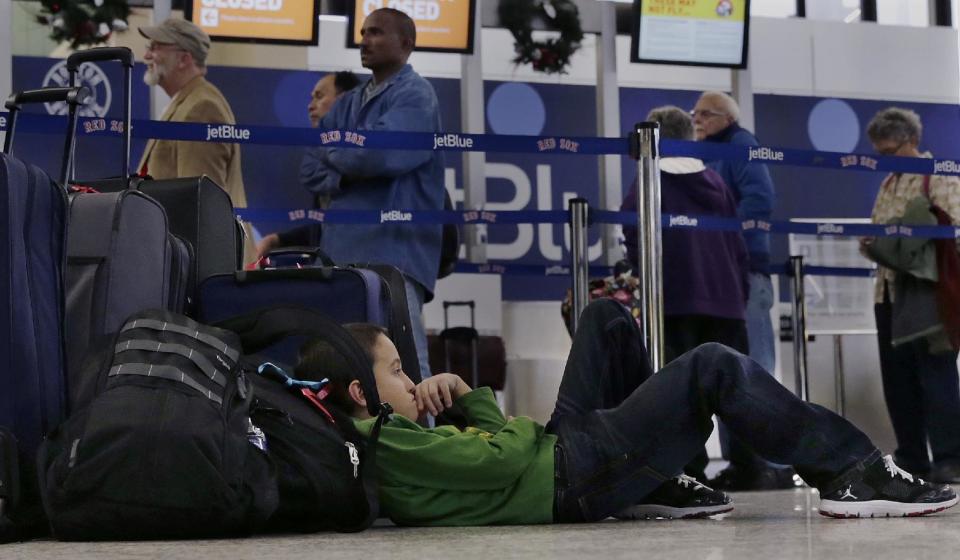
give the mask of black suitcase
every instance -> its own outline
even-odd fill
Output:
[[[198,286],[207,278],[220,274],[230,273],[241,269],[243,264],[244,230],[235,215],[233,206],[228,194],[207,176],[160,180],[134,178],[133,182],[116,179],[81,181],[83,185],[99,192],[116,192],[125,189],[127,185],[149,195],[162,205],[167,213],[171,233],[181,238],[192,246],[194,258],[188,282],[186,314],[191,315],[193,311],[192,304]]]

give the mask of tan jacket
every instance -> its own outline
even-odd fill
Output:
[[[142,171],[145,165],[147,173],[155,179],[167,179],[207,175],[227,192],[236,208],[247,207],[247,202],[242,175],[240,145],[234,144],[150,139],[147,144],[137,170]],[[177,93],[161,117],[160,121],[237,124],[229,104],[220,91],[203,77],[199,76],[191,81]],[[245,262],[249,262],[254,252],[250,226],[245,224],[248,238],[245,244]]]

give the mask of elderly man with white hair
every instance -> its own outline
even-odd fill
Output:
[[[769,269],[770,253],[769,233],[759,230],[744,232],[749,258],[749,292],[746,307],[746,318],[750,357],[771,373],[775,368],[775,339],[770,314],[773,303],[773,292]],[[755,162],[718,160],[706,162],[709,167],[716,171],[733,190],[738,202],[737,212],[740,219],[770,220],[775,198],[773,183],[766,164]],[[765,462],[748,448],[731,438],[723,437],[724,456],[730,461],[730,466],[711,482],[716,486],[728,490],[753,490],[787,488],[793,486],[793,472]],[[751,146],[759,146],[755,136],[739,124],[740,110],[736,101],[724,92],[709,91],[702,94],[691,112],[697,140]]]

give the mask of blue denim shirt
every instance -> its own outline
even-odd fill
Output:
[[[434,151],[378,150],[336,147],[319,147],[308,152],[303,161],[300,174],[302,184],[314,193],[332,195],[330,209],[397,210],[443,210],[443,153]],[[439,267],[442,225],[414,225],[400,221],[390,221],[375,225],[325,224],[320,247],[337,263],[372,263],[393,265],[422,285],[429,294],[433,291]],[[320,122],[319,129],[433,132],[441,131],[439,104],[434,88],[411,68],[408,64],[386,82],[386,88],[363,104],[364,84],[345,94]]]

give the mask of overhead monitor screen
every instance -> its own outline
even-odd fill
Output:
[[[631,48],[631,61],[635,62],[743,68],[747,66],[749,16],[749,0],[634,0],[634,21]]]
[[[315,45],[318,41],[319,0],[186,0],[185,5],[185,17],[203,29],[215,40],[301,45]]]
[[[408,14],[414,21],[417,32],[416,51],[423,51],[472,54],[473,47],[473,19],[475,0],[355,0],[353,9],[349,13],[349,29],[353,31],[348,36],[348,47],[356,48],[361,40],[360,32],[365,18],[373,11],[385,7],[398,9]]]

